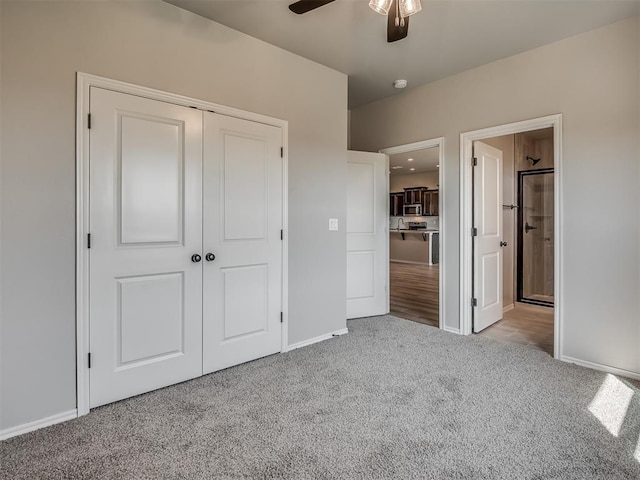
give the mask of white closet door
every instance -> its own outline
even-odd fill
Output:
[[[202,372],[202,263],[192,261],[192,255],[201,253],[202,226],[202,111],[92,87],[90,97],[92,124],[90,132],[90,344],[92,365],[90,371],[90,406],[94,407],[199,376]]]
[[[282,179],[283,161],[281,157],[282,133],[281,128],[205,112],[204,127],[204,248],[205,256],[203,282],[203,371],[208,373],[281,351],[282,243],[281,239],[283,194]]]

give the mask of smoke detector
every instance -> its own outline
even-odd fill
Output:
[[[404,79],[398,79],[393,82],[393,86],[397,89],[402,89],[406,87],[408,82]]]

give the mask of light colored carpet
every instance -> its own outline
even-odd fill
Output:
[[[85,417],[1,442],[1,479],[192,479],[225,478],[360,479],[364,478],[485,479],[640,479],[640,390],[627,381],[622,383],[602,373],[560,362],[533,348],[475,337],[461,337],[424,325],[387,316],[349,321],[350,334],[288,353],[276,355],[97,409]],[[607,378],[632,396],[628,403],[612,435],[588,409]],[[595,410],[602,414],[602,401]]]

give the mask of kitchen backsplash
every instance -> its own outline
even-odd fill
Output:
[[[400,219],[403,219],[405,226],[400,225],[400,228],[407,228],[408,222],[426,222],[427,229],[439,229],[439,216],[406,216],[402,217],[389,217],[389,229],[397,229],[399,222],[401,225]]]

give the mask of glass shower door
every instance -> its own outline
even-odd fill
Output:
[[[539,169],[541,170],[523,171],[518,173],[519,216],[518,227],[518,262],[517,267],[518,301],[543,305],[553,306],[554,301],[554,169]]]

